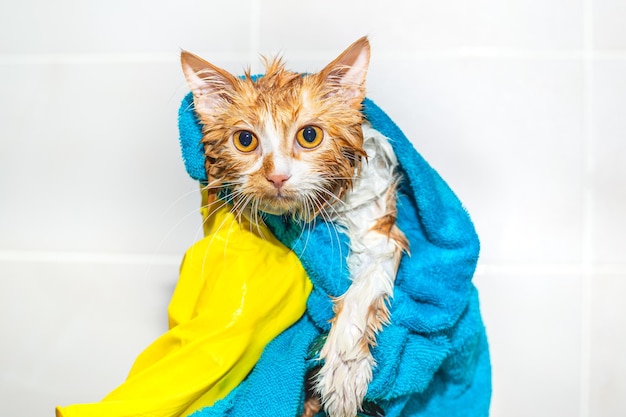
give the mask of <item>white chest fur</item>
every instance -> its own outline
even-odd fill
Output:
[[[344,229],[350,240],[350,251],[347,261],[352,282],[347,292],[335,301],[335,315],[329,335],[319,357],[325,361],[317,377],[316,387],[327,413],[332,417],[355,417],[372,378],[372,369],[375,364],[370,349],[375,343],[376,334],[389,319],[387,303],[392,295],[396,272],[403,250],[408,249],[406,240],[395,224],[397,176],[396,172],[397,160],[388,139],[367,124],[363,124],[364,148],[368,156],[353,187],[343,198],[343,204],[337,205],[333,220]]]

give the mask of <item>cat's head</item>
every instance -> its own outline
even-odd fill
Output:
[[[233,201],[235,209],[241,212],[248,209],[274,214],[291,214],[307,222],[338,199],[349,188],[365,154],[363,146],[361,103],[365,96],[365,80],[369,59],[369,44],[366,38],[360,38],[317,74],[301,74],[287,71],[281,59],[265,60],[266,70],[264,76],[252,77],[248,71],[243,77],[237,77],[188,52],[181,52],[182,69],[193,94],[195,110],[203,127],[203,139],[210,193],[215,193],[221,188],[226,188]]]

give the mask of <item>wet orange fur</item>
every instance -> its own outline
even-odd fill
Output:
[[[394,241],[399,246],[400,252],[409,253],[409,243],[403,232],[396,225],[397,212],[396,203],[396,187],[392,187],[387,191],[386,198],[387,213],[383,216],[377,219],[371,230],[386,236],[389,239]]]
[[[321,400],[317,397],[312,397],[306,399],[303,406],[304,410],[301,417],[314,417],[322,408]]]
[[[344,97],[337,94],[338,84],[333,79],[331,66],[317,74],[305,75],[288,71],[280,58],[265,59],[266,67],[265,74],[255,80],[248,71],[241,79],[220,70],[219,74],[227,81],[226,87],[215,94],[218,105],[209,113],[196,106],[203,129],[203,139],[209,184],[214,192],[221,186],[237,180],[239,173],[254,165],[257,158],[261,157],[260,151],[253,155],[239,153],[228,144],[238,130],[249,130],[257,134],[265,129],[264,122],[270,118],[284,140],[282,144],[284,152],[299,160],[307,160],[329,180],[325,187],[339,198],[349,187],[365,153],[362,147],[363,140],[361,128],[362,118],[360,100],[347,103]],[[321,147],[313,151],[304,151],[293,145],[293,138],[298,129],[308,125],[321,127],[327,137]],[[253,188],[265,189],[269,163],[264,161],[262,169],[250,176]],[[317,199],[321,205],[328,201],[327,197]],[[217,71],[217,67],[210,66],[212,70]]]
[[[368,352],[370,348],[376,345],[376,334],[381,331],[384,325],[389,323],[390,315],[387,305],[388,297],[382,296],[377,298],[375,302],[368,307],[368,326],[363,337],[360,342],[361,349]]]
[[[395,242],[396,246],[394,252],[394,262],[396,273],[403,253],[409,253],[409,244],[408,240],[404,234],[398,227],[396,223],[397,214],[396,201],[396,187],[391,187],[387,192],[386,197],[387,213],[376,221],[371,230],[386,236],[388,240]],[[368,327],[361,342],[361,350],[367,351],[376,344],[376,334],[381,331],[384,325],[389,323],[390,315],[387,305],[388,296],[380,296],[374,303],[369,306],[368,313]]]

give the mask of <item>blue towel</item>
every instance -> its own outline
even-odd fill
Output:
[[[398,158],[404,180],[399,190],[398,223],[410,241],[411,255],[402,257],[391,307],[391,323],[379,333],[373,353],[377,365],[366,398],[381,407],[387,416],[454,417],[488,417],[491,394],[491,369],[486,334],[481,318],[477,291],[471,282],[479,253],[479,241],[470,218],[460,202],[444,181],[420,155],[393,121],[369,99],[364,100],[363,114],[374,128],[389,138]],[[330,296],[340,296],[350,284],[344,256],[349,251],[346,236],[333,234],[322,221],[304,235],[298,226],[283,219],[270,216],[266,221],[276,236],[298,255],[315,287],[308,300],[306,314],[269,344],[250,375],[224,399],[195,413],[193,417],[293,417],[299,415],[303,401],[305,372],[311,365],[309,347],[319,336],[329,330],[329,320],[333,314]],[[185,166],[191,177],[199,181],[206,181],[201,129],[194,112],[190,93],[184,98],[179,111],[180,140]]]

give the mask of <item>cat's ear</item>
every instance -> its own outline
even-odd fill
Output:
[[[362,37],[351,45],[340,55],[323,69],[319,74],[334,87],[337,88],[337,92],[343,96],[351,105],[360,105],[365,96],[365,81],[370,58],[370,46],[367,37]]]
[[[228,101],[232,95],[234,85],[236,81],[235,77],[226,71],[213,65],[201,58],[187,51],[181,51],[181,63],[183,72],[194,97],[194,103],[197,111],[211,112]]]

